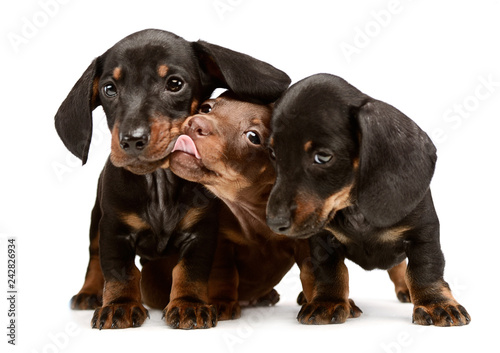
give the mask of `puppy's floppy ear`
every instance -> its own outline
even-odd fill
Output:
[[[69,93],[67,97],[60,106],[55,116],[55,127],[61,139],[70,152],[82,160],[82,164],[86,163],[88,156],[92,134],[92,112],[96,107],[100,105],[98,88],[99,84],[98,79],[100,75],[100,58],[96,58],[85,71]]]
[[[244,54],[235,51],[202,41],[192,43],[194,49],[199,61],[202,72],[205,76],[203,85],[211,92],[216,88],[227,88],[234,92],[238,97],[242,99],[265,104],[273,102],[279,98],[289,85],[291,81],[287,74],[269,64]]]
[[[371,224],[381,227],[389,226],[397,222],[410,213],[422,199],[427,191],[434,172],[436,160],[436,149],[427,134],[418,127],[416,123],[392,106],[383,102],[375,100],[369,100],[357,110],[357,119],[361,133],[359,174],[357,196],[359,208]]]

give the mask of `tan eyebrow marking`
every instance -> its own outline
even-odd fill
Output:
[[[167,65],[160,65],[157,70],[159,76],[163,78],[164,77],[167,75],[169,69]]]
[[[113,77],[115,80],[119,80],[121,78],[122,74],[122,69],[120,67],[116,67],[113,71]]]

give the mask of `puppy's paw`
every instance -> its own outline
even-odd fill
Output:
[[[450,303],[442,303],[423,306],[424,305],[416,305],[414,308],[412,322],[421,325],[432,325],[445,327],[448,326],[460,326],[469,324],[471,320],[470,316],[464,307],[454,301]]]
[[[107,329],[137,327],[141,326],[149,315],[148,311],[140,302],[126,302],[128,303],[113,304],[97,308],[94,313],[92,321],[92,328]]]
[[[297,304],[299,305],[303,305],[307,303],[307,300],[305,296],[303,291],[301,291],[298,296],[296,300]]]
[[[269,306],[273,306],[280,301],[280,296],[278,292],[274,289],[273,288],[270,292],[254,301],[250,304],[251,306],[264,307]]]
[[[195,302],[184,300],[174,300],[168,304],[166,308],[162,311],[167,325],[173,328],[187,329],[208,328],[215,327],[218,319],[216,308],[215,306],[206,304],[201,302]]]
[[[70,305],[71,309],[76,310],[93,310],[101,306],[102,306],[102,293],[90,293],[80,292],[72,297],[70,301]]]
[[[232,320],[237,319],[241,317],[241,307],[238,301],[217,301],[213,303],[216,308],[217,308],[218,320]]]
[[[407,288],[405,289],[404,289],[397,291],[397,297],[400,302],[405,303],[411,303],[410,294],[409,290]]]
[[[311,303],[307,303],[303,305],[297,317],[298,321],[303,324],[334,324],[344,323],[349,318],[355,318],[360,316],[362,312],[350,298],[348,301],[328,302],[318,302],[312,301]]]

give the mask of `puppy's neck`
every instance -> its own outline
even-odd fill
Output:
[[[272,233],[266,223],[266,211],[267,201],[273,185],[274,180],[268,180],[255,183],[238,190],[235,197],[226,197],[215,190],[210,190],[220,197],[230,210],[237,220],[241,228],[244,237],[248,240],[258,240],[252,238],[271,235]]]

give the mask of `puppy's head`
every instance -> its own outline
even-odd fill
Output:
[[[277,179],[270,196],[267,208],[267,224],[276,232],[297,237],[306,237],[318,232],[332,219],[337,211],[355,204],[372,225],[382,227],[394,224],[413,210],[427,192],[436,161],[435,148],[426,134],[411,120],[392,106],[369,97],[336,76],[320,74],[305,79],[292,86],[276,104],[271,124],[272,134],[268,145],[273,151],[277,175]]]
[[[87,159],[92,133],[92,111],[101,104],[107,116],[108,125],[112,133],[111,160],[113,164],[138,174],[150,173],[159,167],[166,167],[167,157],[172,149],[174,140],[180,133],[179,129],[185,118],[194,113],[202,101],[217,87],[232,88],[241,97],[264,102],[275,100],[289,84],[288,76],[270,65],[246,55],[205,42],[189,42],[171,33],[158,30],[144,30],[126,37],[93,61],[75,85],[57,112],[55,120],[58,133],[68,149],[85,163]]]
[[[107,117],[108,126],[112,132],[111,159],[113,164],[139,174],[151,172],[165,163],[165,159],[172,147],[171,142],[178,132],[184,118],[197,108],[197,102],[195,98],[199,96],[198,74],[196,60],[193,56],[189,42],[167,32],[149,30],[136,33],[123,39],[93,61],[62,104],[56,116],[56,127],[67,147],[85,163],[87,157],[92,131],[91,111],[101,104]]]
[[[226,93],[218,98],[205,101],[200,108],[200,113],[188,118],[184,124],[183,133],[177,141],[170,159],[170,167],[172,171],[182,178],[203,184],[221,198],[230,201],[235,201],[243,189],[257,185],[271,185],[274,180],[274,170],[269,160],[268,153],[264,146],[264,141],[268,138],[271,113],[271,105],[262,105],[236,100],[233,95]]]

